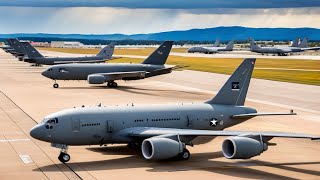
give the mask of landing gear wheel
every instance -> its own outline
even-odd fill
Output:
[[[54,89],[55,88],[59,88],[59,86],[56,82],[55,84],[53,84]]]
[[[178,159],[181,160],[188,160],[190,157],[190,152],[186,149],[184,149],[182,153],[178,154]]]
[[[108,87],[113,88],[115,88],[119,85],[117,83],[112,81],[113,82],[108,82],[107,85]]]
[[[68,162],[70,159],[70,155],[66,153],[61,152],[58,158],[62,163]]]

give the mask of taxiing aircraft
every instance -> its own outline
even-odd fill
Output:
[[[272,132],[230,131],[225,131],[224,129],[244,122],[256,116],[275,115],[294,115],[294,113],[257,113],[256,109],[244,106],[247,93],[255,62],[255,59],[245,59],[232,75],[214,98],[203,103],[191,104],[169,105],[158,105],[114,107],[86,107],[76,108],[60,111],[47,116],[37,125],[31,129],[30,134],[33,138],[43,141],[51,143],[53,147],[61,148],[61,152],[58,158],[61,162],[69,162],[70,156],[67,152],[68,146],[89,145],[99,145],[117,143],[134,143],[141,144],[141,150],[144,158],[150,160],[162,160],[172,158],[176,158],[184,160],[189,159],[190,154],[186,147],[188,145],[193,146],[193,140],[199,136],[209,136],[213,137],[222,136],[227,136],[222,145],[222,151],[224,156],[229,159],[246,159],[257,156],[267,150],[271,139],[276,137],[287,138],[305,138],[318,141],[320,137],[304,134]]]
[[[102,84],[107,83],[107,87],[117,87],[115,80],[137,80],[155,76],[164,74],[171,73],[173,67],[167,67],[164,65],[167,59],[173,45],[173,41],[166,41],[157,49],[146,59],[140,64],[124,63],[118,63],[96,64],[68,64],[51,66],[41,73],[42,75],[51,79],[55,80],[53,87],[58,88],[59,86],[56,82],[56,80],[87,80],[89,84]]]
[[[76,57],[45,57],[38,52],[29,42],[21,42],[24,48],[27,55],[28,56],[24,58],[24,61],[31,63],[33,63],[39,65],[52,65],[59,64],[80,63],[93,63],[104,62],[107,60],[111,59],[113,54],[114,50],[115,43],[112,42],[111,44],[103,48],[98,54],[94,56]]]
[[[231,51],[233,50],[234,42],[235,41],[230,41],[227,45],[226,47],[199,47],[201,46],[197,47],[192,47],[188,49],[188,53],[197,53],[195,52],[209,54],[218,53],[220,51]]]

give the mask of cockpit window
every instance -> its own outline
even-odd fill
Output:
[[[54,69],[51,68],[49,69],[48,70],[48,71],[52,71]]]
[[[45,120],[41,121],[45,123],[45,128],[48,129],[53,129],[53,125],[58,123],[58,118],[53,118],[51,119],[43,119]]]
[[[62,68],[61,69],[60,67],[59,72],[64,73],[68,73],[68,71],[66,69]]]

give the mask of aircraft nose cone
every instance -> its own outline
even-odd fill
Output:
[[[46,70],[41,73],[41,74],[46,77],[49,78],[48,71]]]
[[[44,129],[41,125],[37,125],[30,130],[30,135],[34,138],[40,140],[42,140],[44,137]]]

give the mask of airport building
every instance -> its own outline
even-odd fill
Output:
[[[74,41],[51,41],[51,47],[56,48],[78,48],[83,46],[84,45],[80,42]]]

